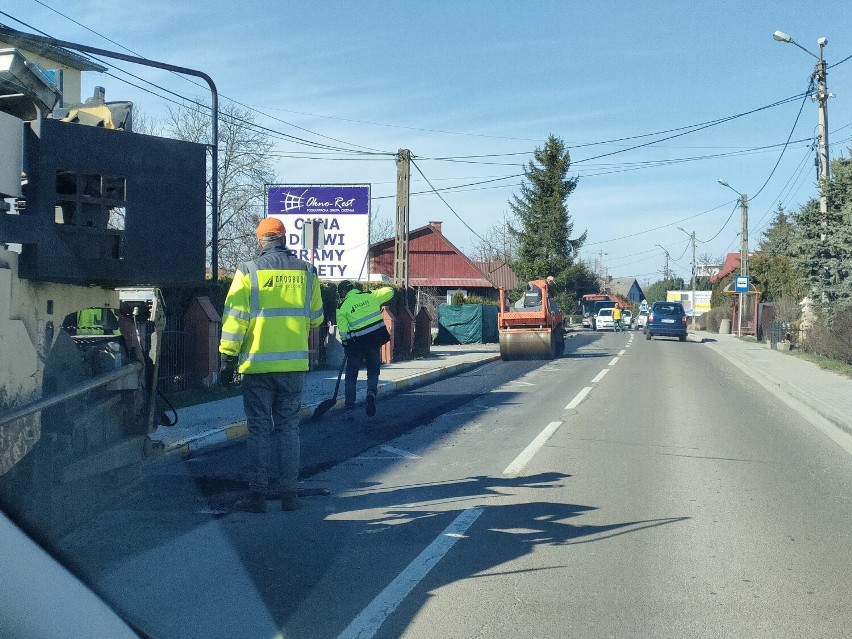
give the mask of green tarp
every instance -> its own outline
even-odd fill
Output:
[[[474,304],[456,305],[443,304],[439,308],[439,321],[438,334],[435,340],[435,344],[458,344],[495,343],[499,341],[498,328],[498,307],[490,305],[478,305]]]

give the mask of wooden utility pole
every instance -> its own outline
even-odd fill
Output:
[[[406,149],[399,149],[397,156],[397,182],[396,205],[396,228],[394,270],[394,283],[408,288],[409,268],[409,212],[410,190],[410,165],[411,151]]]

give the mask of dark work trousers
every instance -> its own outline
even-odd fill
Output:
[[[295,491],[299,472],[300,452],[299,416],[305,386],[306,372],[275,372],[243,375],[242,384],[244,405],[247,421],[247,470],[250,492],[265,492],[269,490]]]
[[[353,352],[347,351],[347,358],[345,384],[345,408],[354,408],[356,400],[356,389],[358,373],[363,363],[366,363],[367,375],[367,392],[376,394],[378,385],[381,360],[381,346],[370,349]]]

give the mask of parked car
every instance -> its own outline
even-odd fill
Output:
[[[612,313],[613,309],[611,308],[603,308],[599,310],[597,315],[595,318],[595,324],[596,330],[600,331],[608,329],[614,329],[614,321],[612,317]]]
[[[678,337],[679,341],[686,341],[687,335],[687,316],[682,304],[678,302],[670,302],[658,301],[653,304],[650,310],[645,331],[646,339],[650,340],[654,336]]]
[[[646,310],[644,311],[640,311],[636,319],[636,326],[637,330],[641,328],[643,329],[647,326],[648,311]]]
[[[632,311],[628,310],[622,310],[622,325],[625,330],[632,329],[633,325],[633,318]]]

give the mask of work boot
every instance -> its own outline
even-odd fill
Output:
[[[366,400],[366,414],[369,418],[375,416],[376,412],[376,397],[375,393],[368,393]]]
[[[281,502],[281,507],[282,511],[294,511],[301,508],[304,504],[295,491],[288,491],[283,494]]]
[[[263,513],[267,512],[266,494],[259,492],[249,492],[246,496],[238,500],[235,505],[235,509],[240,511],[254,513]]]

